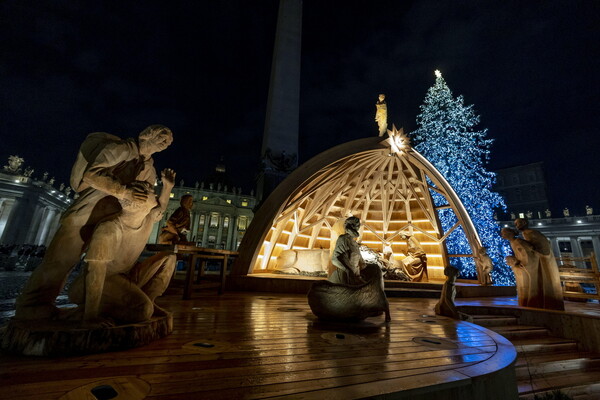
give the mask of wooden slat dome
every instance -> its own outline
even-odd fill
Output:
[[[481,243],[467,213],[452,189],[438,171],[416,151],[410,147],[402,133],[394,130],[388,138],[368,138],[347,143],[320,154],[299,168],[278,186],[257,213],[240,246],[240,256],[234,268],[236,274],[270,272],[275,269],[276,260],[282,250],[331,249],[335,245],[341,221],[352,214],[361,220],[360,242],[372,249],[381,252],[387,245],[398,259],[408,250],[403,235],[415,236],[427,254],[430,277],[443,279],[443,267],[449,264],[444,242],[450,233],[461,226],[474,250]],[[446,199],[447,203],[438,208],[452,208],[457,218],[457,224],[447,232],[442,231],[430,191],[435,191]]]

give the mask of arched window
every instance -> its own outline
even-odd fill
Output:
[[[220,215],[219,213],[213,212],[210,217],[210,227],[218,227],[219,225],[219,221]]]
[[[238,230],[242,231],[246,230],[248,222],[248,217],[246,216],[240,216],[238,220]]]

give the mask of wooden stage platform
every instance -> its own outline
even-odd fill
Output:
[[[383,316],[352,324],[319,322],[311,313],[305,296],[293,294],[227,292],[223,295],[199,294],[191,300],[182,300],[179,293],[160,298],[158,303],[174,313],[174,330],[172,334],[143,347],[120,352],[54,359],[0,355],[0,399],[109,399],[243,399],[276,398],[344,400],[362,398],[409,399],[516,399],[517,395],[514,366],[516,351],[507,339],[481,326],[432,315],[430,299],[390,298],[392,322],[386,325]]]
[[[259,292],[290,293],[307,294],[314,280],[322,280],[326,279],[296,275],[269,273],[258,273],[249,275],[237,276],[228,276],[227,287],[231,290]],[[443,280],[432,280],[428,282],[408,282],[389,280],[385,280],[385,290],[388,297],[395,297],[440,298]],[[491,297],[516,296],[516,288],[512,286],[480,286],[474,281],[463,281],[459,280],[456,285],[457,293],[456,298]]]

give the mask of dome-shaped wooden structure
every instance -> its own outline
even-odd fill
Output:
[[[333,248],[341,221],[352,214],[360,219],[362,224],[360,242],[372,249],[381,252],[386,247],[391,248],[395,257],[401,257],[408,247],[403,235],[416,237],[427,254],[430,277],[443,278],[443,267],[449,264],[448,257],[465,255],[448,255],[443,241],[456,229],[462,228],[474,252],[481,244],[476,231],[465,209],[453,190],[441,174],[421,155],[409,146],[403,134],[394,130],[388,138],[377,137],[357,140],[333,148],[318,155],[301,166],[282,182],[259,209],[240,246],[240,255],[234,268],[234,274],[269,272],[275,269],[276,261],[282,250],[327,249]],[[441,208],[451,208],[456,216],[456,224],[446,232],[442,231],[437,212]],[[446,199],[446,204],[436,207],[433,202],[431,192],[437,192]]]

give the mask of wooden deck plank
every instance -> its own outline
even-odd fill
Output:
[[[396,309],[404,299],[391,299],[393,322],[385,325],[383,317],[371,318],[361,323],[325,323],[317,320],[310,312],[305,296],[293,295],[274,298],[252,293],[228,293],[222,296],[199,296],[187,301],[180,300],[178,294],[159,299],[160,305],[174,312],[174,332],[169,336],[143,347],[117,352],[56,359],[0,355],[0,393],[10,393],[10,398],[55,399],[72,390],[91,383],[119,377],[137,377],[152,385],[150,399],[189,398],[261,398],[279,396],[291,396],[295,398],[354,398],[352,393],[384,393],[429,384],[464,384],[471,378],[456,370],[488,363],[497,353],[498,343],[483,330],[471,324],[433,316],[423,308],[410,311]],[[456,344],[456,349],[432,348],[413,342],[413,337],[445,338]],[[210,349],[188,346],[195,342],[207,342],[216,345]],[[347,334],[349,342],[331,340],[333,333]],[[300,310],[285,312],[284,308],[296,308]]]

